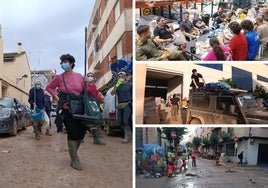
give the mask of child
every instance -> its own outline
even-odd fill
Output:
[[[176,158],[175,157],[171,158],[168,162],[168,177],[172,177],[173,174],[175,170],[175,162]]]
[[[192,151],[192,156],[191,154],[192,160],[192,167],[196,167],[196,152],[194,151]]]

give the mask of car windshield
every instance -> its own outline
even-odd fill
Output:
[[[0,105],[1,107],[10,108],[12,107],[12,99],[10,98],[0,98]]]
[[[249,95],[240,95],[239,97],[238,95],[238,100],[241,106],[244,107],[252,107],[256,106],[256,101],[253,96]]]

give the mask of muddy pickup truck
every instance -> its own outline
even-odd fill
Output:
[[[220,91],[215,92],[213,91],[199,90],[190,92],[190,96],[189,107],[187,111],[186,123],[191,124],[268,124],[268,111],[265,111],[258,107],[257,103],[253,96],[244,90],[232,89]]]

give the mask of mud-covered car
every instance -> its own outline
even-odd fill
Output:
[[[203,90],[199,90],[190,92],[190,96],[189,107],[187,111],[187,123],[190,124],[268,124],[268,111],[265,111],[259,108],[256,101],[252,95],[244,90],[231,89],[227,90],[219,91],[216,92]]]
[[[14,136],[17,135],[18,128],[19,129],[25,130],[27,127],[27,112],[25,108],[16,98],[8,97],[0,97],[0,133],[9,133],[9,134]]]

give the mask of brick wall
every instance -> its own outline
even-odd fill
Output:
[[[132,0],[120,0],[120,14],[121,12],[121,15],[125,8],[126,9],[132,8]]]
[[[104,75],[110,70],[109,65],[109,57],[108,56],[101,62],[100,71],[100,75]]]
[[[121,40],[122,38],[122,48],[123,48],[122,50],[123,56],[128,53],[132,53],[132,32],[130,31],[128,32],[126,32],[123,34]]]

